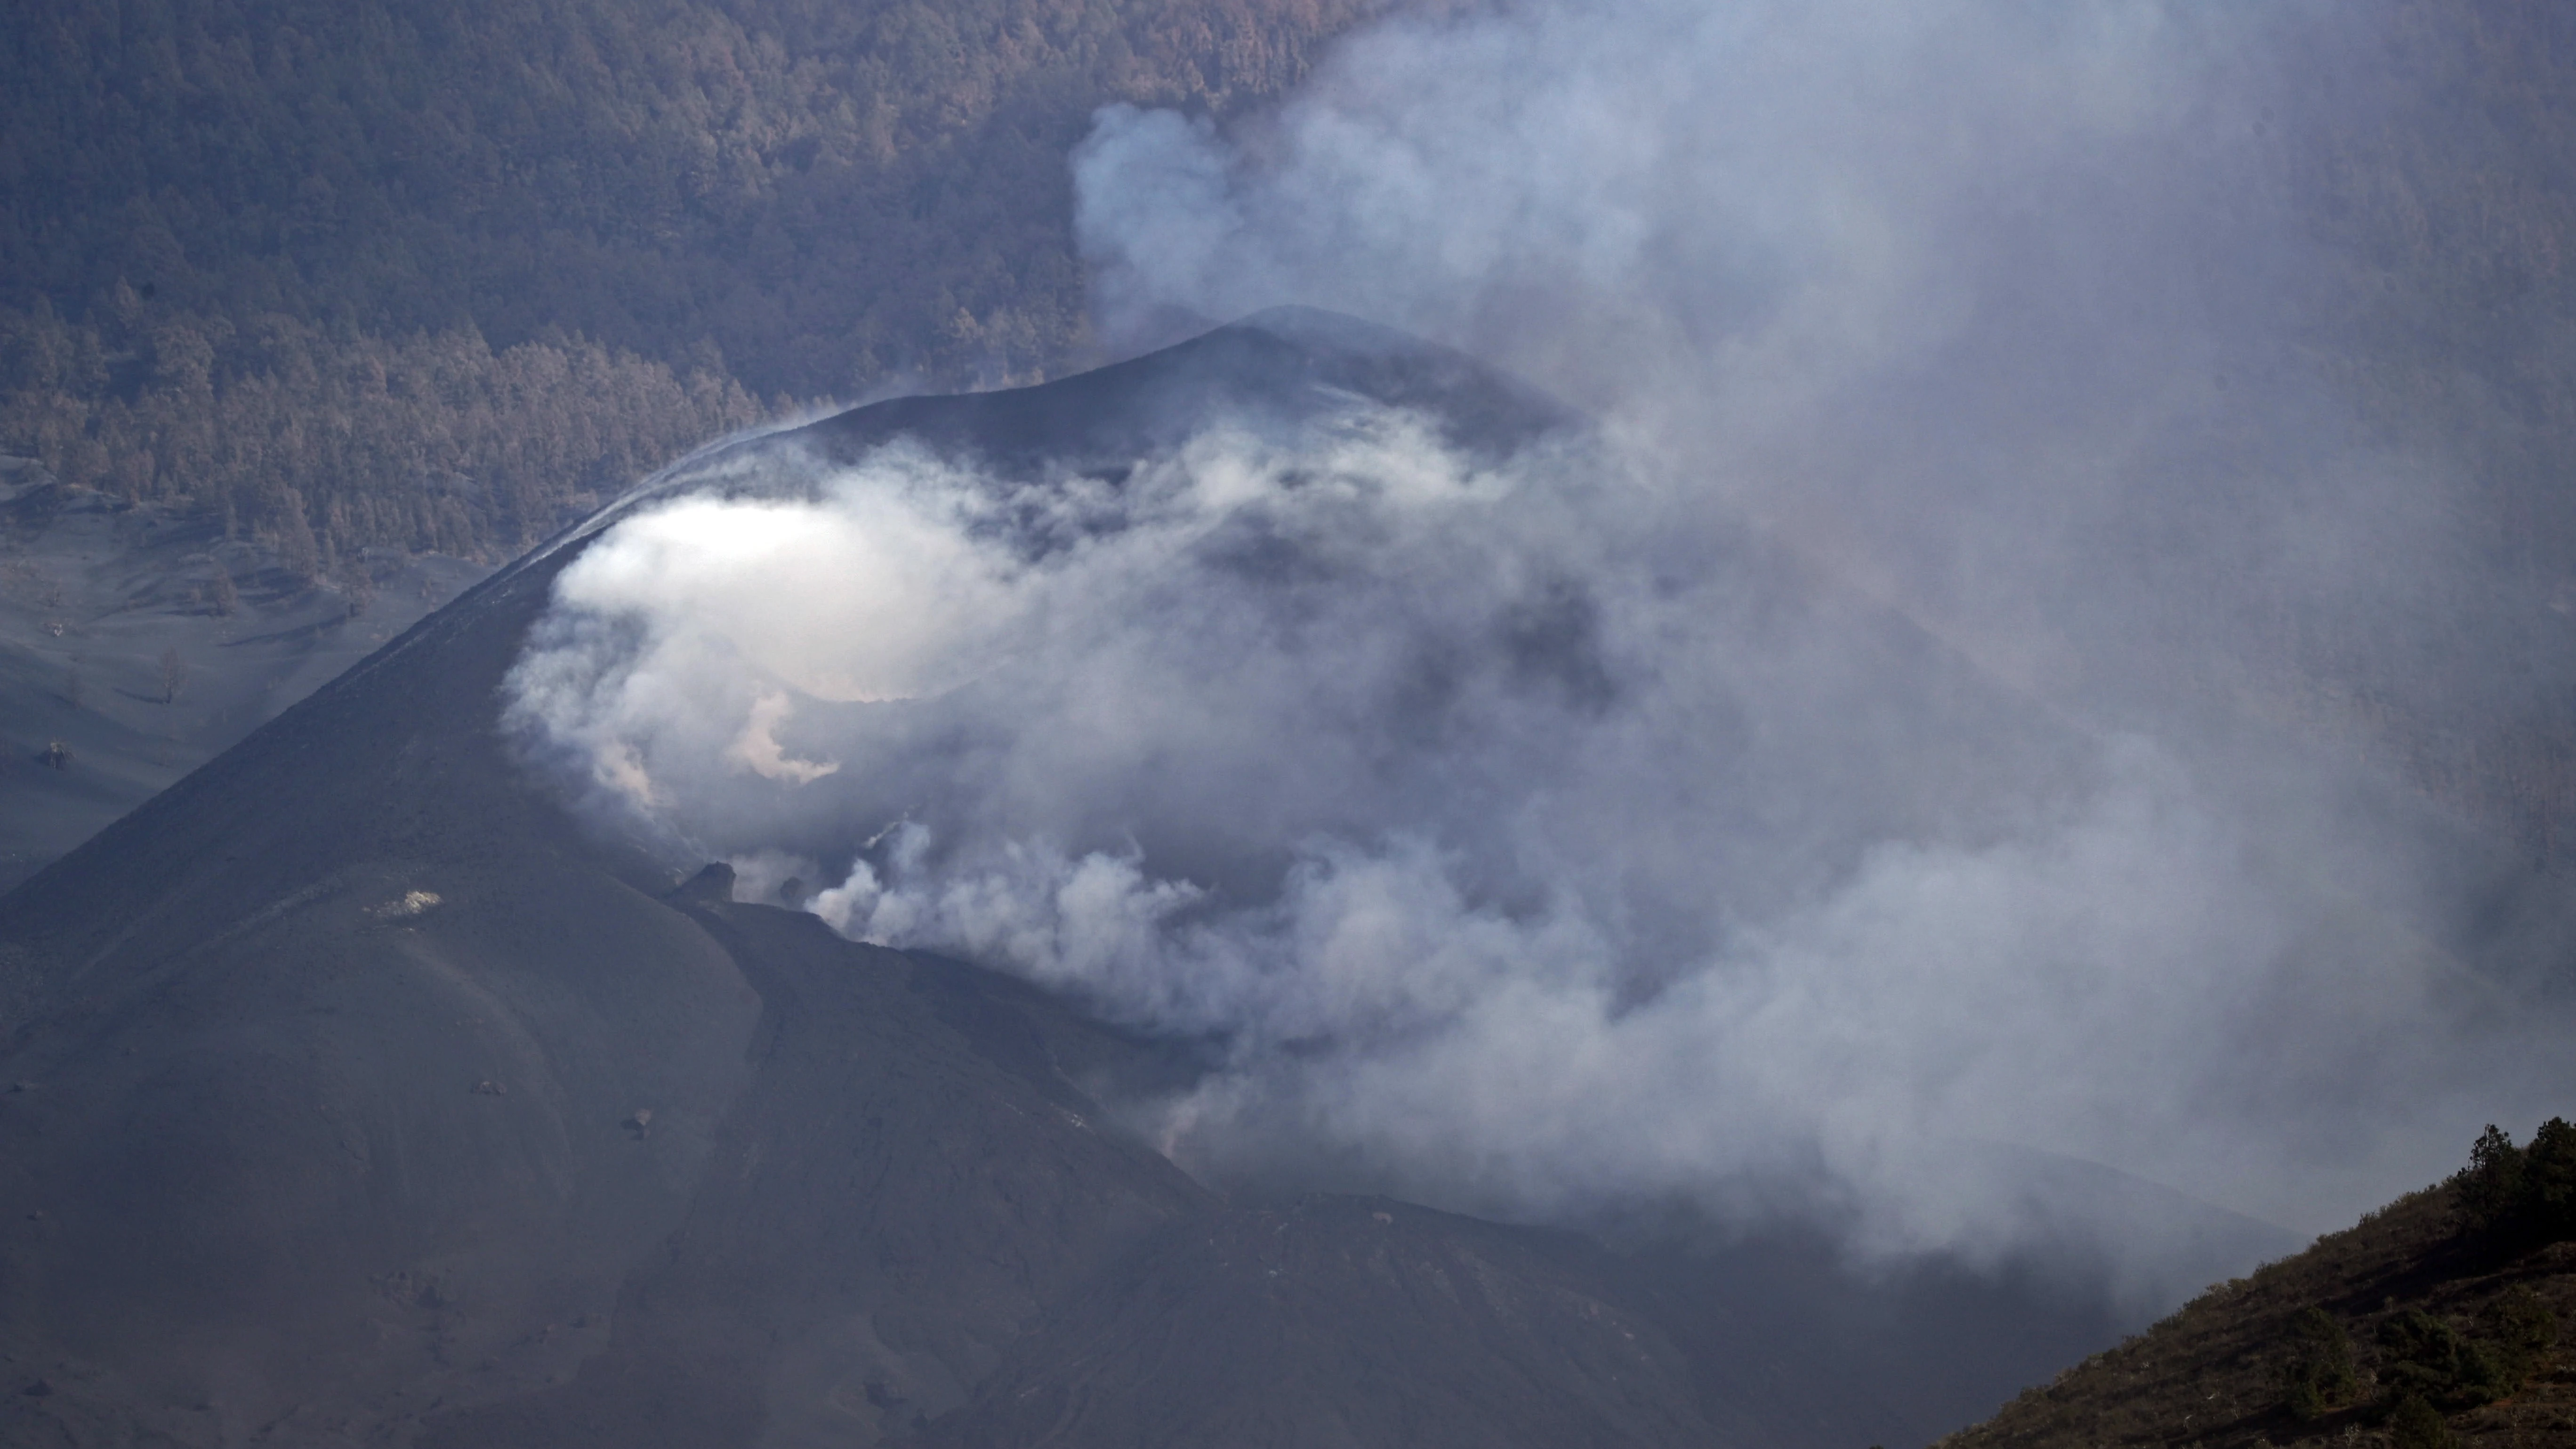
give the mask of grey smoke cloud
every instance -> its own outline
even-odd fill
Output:
[[[1223,319],[1294,301],[1366,315],[1496,360],[1594,411],[1706,499],[1750,511],[1862,585],[1935,609],[2007,667],[2075,672],[2059,621],[2091,606],[2107,563],[2136,588],[2184,593],[2207,585],[2177,573],[2295,568],[2319,586],[2378,548],[2422,549],[2439,510],[2388,518],[2403,488],[2343,508],[2367,473],[2297,354],[2298,308],[2317,283],[2283,203],[2283,129],[2260,121],[2276,89],[2266,75],[2325,29],[2369,23],[2351,7],[1849,0],[1810,5],[1633,0],[1504,6],[1460,19],[1397,21],[1345,48],[1288,107],[1226,136],[1170,113],[1110,108],[1075,157],[1078,226],[1110,338],[1153,341],[1174,317]],[[2268,475],[2260,499],[2231,494],[2227,475],[2250,462]],[[2218,470],[2196,449],[2221,436],[2236,456]]]
[[[2177,585],[2246,571],[2340,586],[2357,557],[2402,572],[2426,516],[2402,464],[2324,445],[2332,402],[2278,346],[2297,248],[2266,213],[2260,158],[2211,145],[2259,93],[2275,10],[2131,4],[1635,2],[1392,22],[1349,42],[1288,107],[1228,134],[1174,114],[1112,108],[1072,159],[1104,331],[1143,343],[1180,317],[1316,302],[1411,328],[1504,361],[1598,412],[1603,428],[1496,460],[1455,451],[1427,420],[1358,402],[1296,431],[1214,423],[1126,478],[1008,478],[901,443],[844,467],[779,446],[728,458],[723,489],[664,485],[571,564],[510,690],[512,720],[602,811],[741,870],[746,898],[801,877],[815,912],[853,937],[947,950],[1080,991],[1123,1019],[1222,1042],[1223,1068],[1182,1099],[1137,1106],[1183,1162],[1222,1175],[1297,1159],[1443,1203],[1542,1218],[1673,1194],[1736,1212],[1828,1213],[1861,1252],[1998,1254],[2072,1234],[2146,1300],[2175,1293],[2182,1251],[2130,1217],[2037,1192],[2018,1152],[2094,1161],[2310,1231],[2447,1169],[2479,1122],[2560,1111],[2544,1047],[2555,1027],[2422,933],[2437,912],[2410,830],[2358,809],[2330,773],[2250,768],[2177,713],[2115,708],[2164,657],[2127,640],[2195,641],[2240,600]]]

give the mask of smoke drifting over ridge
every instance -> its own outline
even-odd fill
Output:
[[[2443,510],[2416,469],[2358,451],[2350,419],[2310,366],[2307,309],[2323,283],[2286,194],[2302,156],[2287,106],[2320,106],[2286,74],[2366,43],[2367,6],[1975,1],[1708,4],[1637,0],[1516,6],[1463,20],[1398,22],[1346,48],[1286,111],[1226,138],[1174,114],[1111,108],[1075,157],[1080,230],[1109,336],[1148,342],[1195,318],[1226,319],[1286,301],[1335,308],[1441,340],[1506,366],[1604,417],[1623,442],[1708,503],[1748,510],[1867,587],[1932,610],[2019,678],[2080,678],[2086,651],[2065,645],[2070,614],[2110,636],[2134,636],[2141,603],[2173,612],[2223,578],[2240,604],[2247,574],[2288,574],[2275,594],[2369,608],[2348,581],[2437,551]],[[2164,632],[2231,628],[2215,615],[2153,621]]]
[[[2254,572],[2373,608],[2347,572],[2403,570],[2429,531],[2398,466],[2335,443],[2332,402],[2280,340],[2296,302],[2297,247],[2265,202],[2261,63],[2294,13],[2151,5],[1646,3],[1396,23],[1352,41],[1292,106],[1230,138],[1173,115],[1110,110],[1074,161],[1106,330],[1145,342],[1180,318],[1315,302],[1409,327],[1514,365],[1605,420],[1505,456],[1461,444],[1431,418],[1353,398],[1294,425],[1226,418],[1123,476],[1010,476],[900,443],[845,467],[784,447],[720,457],[701,487],[635,508],[574,562],[512,688],[512,717],[610,812],[744,869],[746,896],[801,877],[819,914],[853,936],[943,949],[1083,990],[1126,1019],[1222,1042],[1226,1068],[1158,1117],[1182,1160],[1223,1173],[1299,1156],[1441,1203],[1547,1217],[1657,1194],[1828,1219],[1865,1250],[2005,1253],[2044,1235],[2093,1232],[2142,1293],[2170,1292],[2168,1246],[2034,1193],[2001,1146],[2097,1160],[2305,1230],[2324,1227],[2446,1167],[2477,1122],[2557,1110],[2544,1021],[2413,931],[2438,912],[2408,833],[2352,810],[2333,779],[2264,775],[2170,714],[2122,712],[2118,676],[2191,646],[2247,600],[2206,584]]]

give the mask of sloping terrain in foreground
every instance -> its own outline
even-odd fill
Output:
[[[2501,1251],[2461,1232],[2461,1187],[2454,1181],[2411,1194],[2301,1252],[2216,1288],[2144,1333],[2028,1391],[1987,1422],[1944,1439],[1941,1449],[2108,1449],[2119,1445],[2191,1444],[2210,1449],[2251,1449],[2255,1446],[2394,1444],[2399,1449],[2503,1449],[2576,1442],[2576,1346],[2567,1330],[2576,1311],[2576,1240]]]
[[[599,838],[531,781],[497,726],[498,689],[581,537],[495,576],[0,900],[0,1445],[746,1446],[897,1443],[1847,1446],[1922,1440],[2110,1336],[2100,1308],[2007,1283],[1930,1272],[1858,1285],[1810,1247],[1627,1248],[1359,1197],[1230,1202],[1114,1128],[1098,1101],[1190,1063],[999,975],[841,940],[810,915],[735,901],[722,867],[676,885],[668,865]],[[846,418],[826,442],[911,431],[938,445],[1061,458],[1157,447],[1192,408],[1356,393],[1438,409],[1488,443],[1562,420],[1457,358],[1316,328],[1232,327],[1158,357],[1024,393],[897,403]]]

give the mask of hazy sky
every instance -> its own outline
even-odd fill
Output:
[[[1733,1210],[1826,1214],[1864,1251],[1998,1251],[2089,1234],[2149,1298],[2190,1287],[2150,1229],[2034,1184],[2028,1150],[2099,1162],[2304,1232],[2328,1228],[2457,1164],[2478,1124],[2560,1110],[2553,1022],[2441,942],[2446,899],[2423,824],[2271,737],[2158,701],[2196,651],[2284,589],[2365,612],[2439,558],[2438,469],[2361,449],[2290,340],[2308,273],[2279,196],[2266,68],[2324,6],[1638,1],[1512,5],[1456,22],[1394,22],[1348,41],[1289,104],[1226,135],[1179,115],[1111,108],[1072,159],[1103,335],[1135,347],[1279,302],[1329,306],[1461,345],[1592,409],[1603,427],[1499,462],[1456,453],[1421,419],[1355,402],[1295,431],[1212,425],[1116,487],[1079,478],[1008,482],[904,446],[840,470],[778,447],[726,464],[763,487],[679,497],[618,523],[574,564],[514,686],[514,718],[606,809],[744,870],[746,898],[798,875],[833,925],[860,938],[944,948],[1087,991],[1117,1016],[1230,1042],[1227,1071],[1147,1115],[1181,1161],[1217,1175],[1300,1161],[1452,1205],[1545,1218],[1666,1192]]]

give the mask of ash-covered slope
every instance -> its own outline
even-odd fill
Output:
[[[2095,1305],[1931,1274],[1866,1288],[1814,1251],[1629,1249],[1359,1198],[1234,1205],[1111,1128],[1093,1093],[1189,1063],[1005,977],[844,941],[808,915],[733,901],[721,868],[676,889],[668,866],[598,837],[530,779],[497,725],[500,685],[583,534],[502,573],[8,895],[0,917],[0,1443],[615,1445],[962,1443],[1852,1444],[1927,1438],[2108,1334]],[[1285,408],[1338,391],[1438,410],[1463,445],[1498,448],[1565,422],[1564,414],[1450,355],[1332,320],[1296,315],[1237,327],[1109,371],[1016,393],[901,401],[843,416],[781,446],[852,446],[901,432],[999,457],[1100,463],[1164,444],[1210,407]]]
[[[262,544],[228,537],[212,515],[126,501],[59,482],[28,460],[0,457],[0,891],[14,885],[218,753],[482,577],[488,569],[445,556],[357,559],[329,587],[308,583]]]

